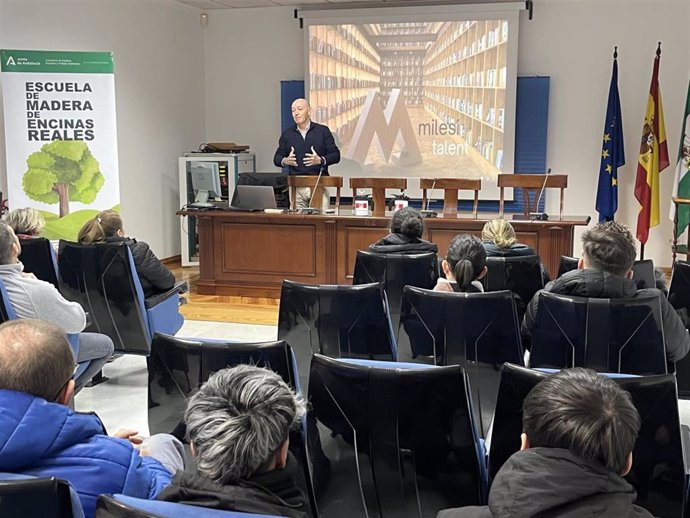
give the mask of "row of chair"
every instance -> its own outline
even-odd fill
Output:
[[[148,355],[153,332],[175,334],[183,325],[183,318],[178,309],[180,302],[179,294],[187,289],[186,283],[180,283],[168,291],[146,299],[140,283],[129,247],[124,243],[84,244],[60,240],[59,245],[59,254],[55,253],[50,241],[44,238],[35,238],[21,241],[22,251],[19,260],[24,264],[24,271],[32,273],[38,278],[55,285],[66,299],[79,303],[89,315],[90,325],[84,331],[104,334],[112,338],[116,352],[123,353]]]
[[[547,374],[511,364],[496,367],[500,376],[487,459],[472,397],[474,389],[466,371],[458,365],[440,366],[373,360],[334,358],[316,354],[309,359],[308,392],[311,410],[304,425],[291,439],[291,450],[303,464],[308,493],[320,515],[337,518],[348,516],[433,516],[441,508],[485,503],[487,486],[508,457],[520,448],[522,401],[531,388]],[[199,341],[194,343],[156,334],[149,362],[149,421],[151,432],[179,432],[187,395],[212,372],[237,363],[251,362],[274,370],[295,388],[300,384],[290,345],[284,342],[240,344]],[[631,395],[644,421],[634,453],[635,466],[628,478],[638,491],[639,503],[659,516],[679,516],[684,504],[685,475],[675,380],[671,374],[652,376],[615,378]]]

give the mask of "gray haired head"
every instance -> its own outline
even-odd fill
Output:
[[[279,375],[270,370],[248,365],[239,365],[214,373],[190,399],[185,415],[188,436],[194,446],[198,470],[202,474],[221,484],[230,484],[266,470],[282,443],[287,440],[290,430],[298,425],[306,410],[306,404],[303,398],[295,394]]]
[[[12,245],[16,243],[18,244],[18,240],[11,226],[4,221],[0,220],[0,265],[4,265],[13,263],[15,258],[12,248]]]

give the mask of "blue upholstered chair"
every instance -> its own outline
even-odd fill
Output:
[[[271,516],[219,510],[161,501],[140,499],[118,494],[119,495],[99,495],[97,504],[96,518],[276,518]]]
[[[167,292],[145,299],[130,250],[125,243],[80,244],[60,240],[59,258],[60,290],[67,299],[79,302],[90,315],[91,326],[85,330],[104,334],[112,338],[116,352],[149,355],[152,336],[156,332],[174,335],[182,326],[184,319],[179,312],[180,292],[186,290],[186,285],[178,285]]]
[[[20,240],[21,248],[21,253],[18,259],[24,266],[24,272],[33,273],[38,279],[43,280],[52,284],[59,289],[57,255],[49,240],[42,237]]]
[[[638,498],[636,503],[648,509],[654,516],[663,517],[682,516],[685,499],[686,476],[675,377],[671,374],[644,376],[623,376],[612,374],[611,378],[632,396],[633,402],[641,417],[641,427],[633,452],[633,467],[627,479],[636,489]],[[489,458],[489,476],[492,481],[500,468],[511,455],[520,449],[520,435],[522,431],[522,411],[523,401],[531,389],[550,373],[504,363],[494,419]]]
[[[568,296],[545,292],[540,292],[536,320],[531,331],[532,339],[530,363],[531,367],[587,367],[597,371],[634,374],[661,374],[667,372],[667,367],[659,292],[630,299],[598,299]]]
[[[18,318],[12,306],[4,284],[0,279],[0,323],[10,320],[14,320]],[[68,334],[67,337],[73,352],[75,359],[78,357],[79,347],[79,334]],[[76,371],[74,375],[75,379],[85,371],[91,363],[91,360],[87,360],[79,363]]]
[[[4,517],[31,518],[35,517],[46,518],[84,518],[84,513],[78,496],[68,482],[54,478],[35,478],[30,476],[7,473],[0,473],[0,516]]]
[[[310,285],[285,280],[282,284],[278,323],[278,339],[288,342],[294,350],[300,372],[300,381],[303,388],[308,385],[309,367],[312,353],[318,353],[332,357],[395,360],[397,349],[390,318],[387,299],[380,283],[365,284],[353,286],[339,285]]]
[[[315,418],[323,451],[330,464],[330,479],[326,488],[316,495],[320,515],[334,518],[358,516],[402,517],[415,516],[433,516],[441,509],[466,505],[478,505],[485,501],[485,455],[474,421],[467,377],[460,366],[439,367],[426,365],[352,359],[335,359],[316,354],[312,358],[309,388],[310,411]]]

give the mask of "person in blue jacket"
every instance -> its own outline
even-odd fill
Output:
[[[274,166],[287,168],[290,175],[318,175],[321,171],[323,175],[328,175],[328,169],[330,165],[337,164],[340,160],[340,152],[335,142],[333,135],[327,126],[313,122],[311,118],[311,108],[307,100],[299,98],[292,103],[291,110],[295,125],[289,127],[282,132],[274,158]],[[300,188],[297,192],[297,206],[308,206],[311,196],[311,188]],[[328,204],[328,195],[324,189],[324,209]]]
[[[78,493],[86,518],[94,518],[97,495],[119,493],[145,499],[153,499],[171,482],[171,471],[182,466],[182,461],[167,468],[141,447],[134,446],[140,440],[132,436],[137,433],[126,429],[114,437],[107,436],[102,423],[96,414],[75,412],[67,406],[74,391],[75,360],[65,334],[58,326],[45,321],[30,319],[7,321],[0,326],[0,472],[39,477],[54,477],[67,480]]]

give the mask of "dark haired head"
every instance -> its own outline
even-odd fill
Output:
[[[424,230],[424,224],[420,211],[410,207],[405,207],[395,212],[391,220],[390,229],[392,233],[402,234],[411,238],[421,238]]]
[[[640,426],[640,417],[632,402],[630,394],[623,390],[612,380],[587,369],[573,367],[549,376],[536,385],[529,393],[523,404],[523,429],[530,447],[563,448],[586,460],[598,462],[618,474],[625,475],[628,469],[628,458],[633,449]]]
[[[636,251],[634,239],[628,227],[612,221],[608,221],[596,225],[582,235],[583,249],[583,259],[587,268],[608,272],[622,277],[627,275],[632,268],[636,257]]]
[[[480,277],[484,271],[486,264],[486,252],[480,240],[475,236],[465,234],[456,236],[452,241],[449,247],[446,260],[449,268],[457,284],[459,291],[464,292],[468,290],[472,282]]]

